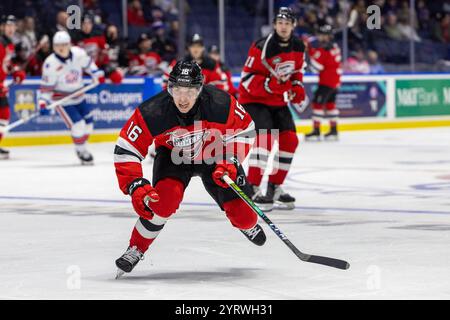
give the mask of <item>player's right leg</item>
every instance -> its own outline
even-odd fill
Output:
[[[86,142],[89,136],[87,133],[86,122],[84,118],[79,109],[79,105],[71,105],[62,107],[60,106],[56,107],[57,113],[58,112],[64,121],[67,127],[71,130],[71,134],[77,156],[80,160],[83,165],[88,165],[93,164],[93,156],[87,151],[86,146]]]
[[[3,129],[9,124],[10,114],[10,109],[8,103],[8,101],[6,97],[0,97],[0,143],[3,137],[2,130]],[[2,148],[0,148],[0,159],[8,159],[9,157],[9,151]]]
[[[265,207],[272,207],[273,203],[266,201],[259,188],[265,171],[275,138],[271,134],[271,129],[273,129],[273,121],[269,107],[261,104],[248,104],[243,106],[250,115],[255,123],[256,135],[255,141],[249,157],[249,168],[247,176],[247,180],[250,184],[249,195],[256,204],[264,210],[268,209]]]
[[[141,217],[137,220],[132,232],[128,248],[124,254],[116,260],[116,265],[119,270],[118,276],[123,272],[131,272],[138,262],[143,259],[145,253],[162,230],[166,222],[176,211],[183,198],[184,190],[184,183],[176,178],[165,178],[156,183],[155,188],[160,198],[159,202],[152,202],[149,209],[152,211],[153,215],[152,219],[148,220]]]
[[[315,93],[312,104],[312,113],[313,127],[312,131],[305,135],[305,140],[309,141],[312,140],[320,140],[320,130],[321,122],[325,114],[324,111],[325,104],[325,100],[327,93],[325,87],[319,85],[319,86]]]
[[[192,173],[187,166],[182,164],[177,165],[172,162],[170,150],[161,147],[156,150],[156,154],[153,166],[152,184],[155,188],[160,198],[159,202],[153,202],[149,204],[149,208],[153,213],[152,219],[147,220],[140,217],[137,221],[133,229],[127,250],[120,258],[116,260],[116,265],[119,269],[117,276],[119,276],[125,272],[130,272],[143,257],[145,253],[161,231],[169,217],[176,212],[183,198],[184,192],[190,181]]]

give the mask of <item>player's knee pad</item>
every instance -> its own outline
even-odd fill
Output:
[[[180,180],[173,178],[166,178],[161,180],[156,183],[155,188],[160,198],[159,202],[154,202],[150,204],[151,209],[159,216],[165,218],[169,217],[176,212],[183,198],[184,192],[184,184]]]
[[[92,134],[92,133],[94,129],[94,124],[92,120],[92,118],[90,122],[87,122],[86,120],[85,130],[85,134],[89,135]]]
[[[241,199],[234,199],[223,204],[223,207],[228,218],[234,227],[241,229],[245,229],[244,230],[253,228],[257,222],[257,216],[255,212]]]
[[[279,147],[280,151],[294,152],[299,144],[299,140],[297,135],[296,132],[292,131],[284,131],[280,133],[279,140]]]
[[[83,120],[77,122],[72,125],[71,132],[73,137],[81,137],[85,135],[86,125],[85,121]]]

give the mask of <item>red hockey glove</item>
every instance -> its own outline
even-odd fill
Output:
[[[109,77],[112,83],[115,84],[120,84],[122,81],[123,77],[122,73],[118,70],[116,69],[111,73]]]
[[[292,91],[291,99],[291,103],[294,104],[301,104],[305,99],[305,91],[303,85],[298,81],[292,81],[292,86],[291,93]]]
[[[12,73],[13,80],[14,78],[14,83],[18,84],[22,83],[26,76],[26,73],[22,70],[17,70]]]
[[[289,81],[285,82],[280,81],[274,77],[265,78],[264,87],[267,92],[271,94],[282,94],[287,91],[291,90],[291,84]]]
[[[150,202],[156,202],[160,199],[156,189],[151,186],[149,181],[143,178],[138,178],[133,181],[128,188],[128,192],[132,198],[132,204],[135,211],[139,216],[145,219],[149,220],[153,218],[153,213],[149,206]]]
[[[216,165],[216,167],[212,174],[213,181],[218,185],[223,188],[227,188],[229,187],[221,178],[226,174],[234,181],[236,181],[237,175],[237,169],[235,165],[231,163],[225,162]]]

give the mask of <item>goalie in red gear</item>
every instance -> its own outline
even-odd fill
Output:
[[[257,216],[250,207],[233,192],[221,179],[225,173],[238,183],[244,191],[248,191],[245,175],[240,163],[246,156],[253,142],[254,124],[250,116],[231,95],[210,85],[203,86],[203,77],[200,66],[193,61],[178,61],[170,75],[167,89],[141,104],[122,129],[115,148],[115,166],[120,188],[126,194],[131,196],[133,206],[139,217],[132,232],[128,249],[116,262],[118,269],[118,276],[133,269],[163,228],[166,222],[177,210],[183,198],[184,192],[193,176],[200,176],[206,190],[225,213],[232,225],[242,231],[247,238],[257,245],[265,244],[265,236],[263,230],[257,223]],[[153,166],[152,184],[144,178],[141,162],[147,154],[148,148],[154,142],[156,149],[156,155]]]
[[[327,118],[330,123],[330,131],[324,135],[325,139],[337,139],[338,136],[337,123],[339,112],[335,103],[337,92],[341,82],[341,52],[339,46],[332,41],[332,27],[329,25],[323,25],[319,27],[318,40],[311,43],[308,47],[308,51],[312,68],[319,72],[319,86],[315,93],[312,105],[313,115],[313,130],[309,133],[305,135],[305,140],[320,139],[320,128],[322,119]]]
[[[11,60],[15,52],[15,48],[12,39],[16,31],[16,18],[12,15],[8,15],[3,19],[2,23],[4,26],[4,33],[0,37],[0,143],[4,134],[4,130],[9,123],[10,115],[10,109],[8,101],[8,89],[5,85],[5,80],[8,74],[12,75],[14,83],[21,83],[25,78],[25,72],[21,70],[16,66],[13,65]],[[0,159],[9,159],[9,151],[4,149],[0,148]]]
[[[281,187],[287,175],[298,144],[295,124],[284,97],[288,97],[292,105],[300,107],[305,97],[303,79],[305,46],[301,40],[293,36],[296,19],[290,8],[281,7],[274,20],[274,31],[268,36],[255,42],[251,47],[241,75],[241,82],[239,88],[239,101],[250,114],[254,121],[258,133],[253,152],[250,157],[249,169],[247,178],[253,189],[252,197],[254,201],[264,211],[271,211],[275,202],[285,209],[294,209],[295,198],[284,192]],[[274,159],[274,171],[270,176],[266,195],[262,195],[259,188],[275,138],[278,140],[279,149]]]

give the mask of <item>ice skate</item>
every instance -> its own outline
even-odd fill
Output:
[[[118,268],[116,276],[116,279],[119,279],[123,274],[131,272],[138,263],[139,261],[144,259],[144,254],[140,251],[138,250],[136,246],[132,246],[134,247],[129,247],[125,253],[119,258],[115,261],[116,265]]]
[[[9,159],[10,152],[9,151],[2,148],[0,148],[0,160],[4,160]]]
[[[256,224],[252,229],[244,230],[240,230],[250,241],[256,245],[261,246],[265,243],[266,239],[266,236],[263,229],[262,228],[259,224]]]
[[[280,185],[277,185],[269,182],[268,185],[266,196],[267,199],[273,199],[272,201],[276,204],[277,204],[279,209],[286,210],[293,210],[295,207],[295,198],[288,194],[289,193],[284,192]]]
[[[331,127],[329,132],[324,135],[324,139],[327,141],[337,141],[338,139],[338,134],[337,127]]]
[[[253,201],[262,211],[267,212],[271,211],[273,208],[273,200],[271,199],[267,199],[262,193],[259,187],[254,185],[250,185],[253,191],[251,195],[250,193],[250,196]]]
[[[305,135],[305,140],[308,141],[320,141],[321,139],[320,133],[320,129],[318,128],[314,128],[310,133],[306,134]]]
[[[94,163],[94,159],[92,155],[89,151],[85,150],[79,151],[81,150],[77,150],[76,153],[81,162],[82,165],[93,165]]]

